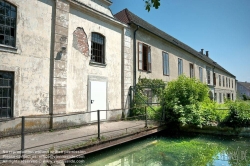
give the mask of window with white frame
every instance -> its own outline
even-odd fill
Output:
[[[203,81],[203,68],[201,67],[199,67],[199,78],[202,83]]]
[[[138,45],[139,45],[138,50],[138,69],[144,71],[151,72],[151,47],[145,44],[139,42]]]
[[[194,66],[191,62],[189,66],[190,66],[190,78],[194,78]]]
[[[208,67],[206,68],[207,76],[207,84],[211,84],[211,71],[210,73],[211,69]]]
[[[169,75],[169,54],[165,52],[162,52],[163,62],[163,75]]]
[[[179,58],[178,59],[178,74],[179,76],[183,74],[183,60]]]

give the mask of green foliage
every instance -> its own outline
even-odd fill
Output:
[[[150,89],[152,93],[152,96],[157,96],[159,101],[161,96],[164,89],[166,85],[161,79],[155,79],[139,78],[138,82],[136,86],[135,93],[134,92],[133,106],[132,104],[133,109],[131,113],[131,116],[136,116],[140,115],[145,114],[145,107],[147,106],[147,111],[151,119],[152,118],[156,118],[160,115],[159,111],[161,111],[161,107],[154,107],[150,108],[147,103],[148,101],[148,99],[144,92],[145,89]]]
[[[147,107],[147,118],[151,120],[160,120],[162,115],[162,107],[160,106],[151,106],[154,108],[152,109],[149,107]]]
[[[176,80],[169,82],[168,85],[164,91],[161,99],[163,107],[167,108],[167,120],[171,122],[177,123],[181,123],[183,125],[187,124],[191,124],[196,125],[200,127],[203,125],[205,120],[203,116],[203,111],[202,111],[200,103],[206,100],[209,100],[208,93],[209,90],[207,86],[199,81],[199,80],[193,78],[189,78],[183,75]]]
[[[145,87],[151,89],[152,93],[157,96],[161,96],[162,93],[166,85],[161,79],[151,79],[143,78],[139,78],[138,83],[136,85],[137,90],[143,94],[143,92],[142,92]]]
[[[249,97],[244,94],[243,93],[242,97],[244,101],[249,100],[250,100],[250,97]]]
[[[152,6],[156,9],[158,9],[160,5],[160,0],[144,0],[145,2],[145,9],[149,11],[147,12],[149,12]]]
[[[230,110],[228,118],[226,122],[229,126],[238,127],[245,127],[250,125],[250,103],[243,101],[227,101],[226,105],[227,105]]]
[[[226,121],[229,115],[229,111],[227,106],[223,104],[219,104],[215,102],[210,100],[206,100],[201,103],[201,109],[203,110],[203,114],[202,116],[204,117],[205,121],[204,120],[204,125],[217,125]]]

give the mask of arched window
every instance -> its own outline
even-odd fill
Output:
[[[91,38],[92,36],[91,41],[91,61],[99,63],[105,64],[105,37],[102,35],[98,33],[94,33],[93,31]]]
[[[10,46],[15,47],[16,25],[16,7],[9,3],[3,0],[0,0],[0,44]]]

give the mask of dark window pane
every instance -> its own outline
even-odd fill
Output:
[[[0,6],[0,14],[5,15],[5,8]]]
[[[3,88],[3,97],[8,97],[9,95],[9,88]]]
[[[11,17],[16,18],[16,12],[15,11],[11,11]]]
[[[7,79],[3,79],[3,86],[9,86],[9,80]]]
[[[6,25],[10,26],[11,24],[11,18],[10,17],[6,17]]]
[[[10,108],[11,108],[11,99],[9,97],[7,100],[7,107]]]
[[[5,12],[6,16],[11,16],[11,10],[6,8]]]
[[[4,34],[4,28],[5,30],[4,26],[0,26],[0,34]]]
[[[10,46],[16,47],[15,46],[15,41],[13,40],[9,40],[10,44]]]
[[[7,107],[7,99],[6,98],[2,98],[2,107],[5,108]]]
[[[5,7],[8,11],[9,10],[11,9],[11,5],[9,3],[5,3]]]
[[[0,88],[0,97],[4,97],[3,96],[3,90],[4,89]],[[1,101],[1,98],[0,99]]]
[[[5,35],[10,35],[10,28],[9,27],[5,27]]]
[[[0,44],[5,44],[4,37],[4,35],[0,35]]]
[[[7,36],[5,36],[6,40],[5,38],[5,43],[6,45],[10,45],[10,44],[9,40]]]
[[[10,28],[10,34],[11,38],[13,38],[15,34],[15,30],[14,32],[15,29],[14,28]]]
[[[11,5],[11,9],[12,11],[16,11],[16,7]]]
[[[0,24],[6,25],[5,24],[5,17],[1,15],[0,16]]]
[[[14,28],[16,23],[14,18],[11,18],[10,23],[11,21],[10,26]]]
[[[0,0],[0,6],[4,6],[4,1],[2,0]]]

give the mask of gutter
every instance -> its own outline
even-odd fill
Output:
[[[135,88],[136,84],[136,33],[139,28],[139,25],[137,25],[137,27],[134,32],[133,45],[133,85]]]

